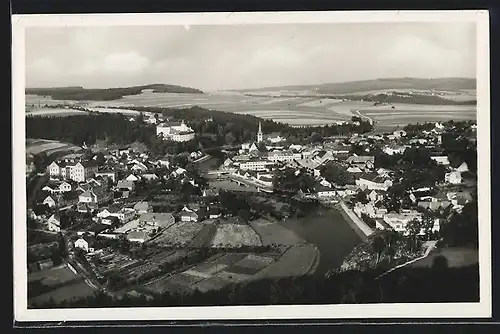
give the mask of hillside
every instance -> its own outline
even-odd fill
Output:
[[[87,89],[78,86],[68,87],[42,88],[27,88],[24,93],[29,94],[43,96],[49,96],[56,100],[78,100],[107,101],[119,99],[127,95],[135,95],[139,94],[144,90],[151,90],[156,93],[181,93],[202,94],[204,93],[200,90],[192,88],[173,85],[159,84],[153,84],[149,85],[137,86],[119,88],[99,89]]]
[[[255,93],[271,91],[302,91],[320,94],[351,94],[361,92],[376,90],[394,89],[445,90],[455,91],[456,90],[471,90],[476,89],[476,79],[472,78],[440,78],[432,79],[410,78],[378,78],[380,79],[334,83],[329,83],[314,85],[302,85],[292,86],[270,87],[258,88],[254,89],[238,90],[240,92]]]

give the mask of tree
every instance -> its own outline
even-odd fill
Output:
[[[422,228],[422,223],[421,221],[417,219],[412,219],[414,220],[409,221],[406,227],[406,230],[411,241],[410,248],[411,251],[415,251],[417,250],[418,242],[418,237],[421,232]]]
[[[98,152],[96,155],[96,159],[95,160],[98,166],[103,166],[105,164],[106,160],[103,153],[102,152]]]
[[[369,201],[368,197],[364,191],[358,191],[355,196],[354,199],[356,201],[362,204],[366,204],[370,202]]]
[[[330,163],[326,165],[321,169],[321,175],[328,181],[337,185],[342,186],[349,184],[354,184],[354,176],[348,172],[346,168],[335,163]]]

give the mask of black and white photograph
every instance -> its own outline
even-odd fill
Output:
[[[15,318],[20,321],[302,319],[443,318],[491,316],[489,61],[488,11],[352,12],[317,12],[60,15],[19,15],[13,17],[13,205]]]

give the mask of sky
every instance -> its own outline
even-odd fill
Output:
[[[382,78],[407,77],[431,78],[446,77],[476,77],[476,27],[474,23],[457,22],[434,23],[367,23],[243,25],[196,26],[50,27],[26,28],[26,87],[41,87],[82,86],[86,88],[107,88],[159,83],[187,86],[208,91],[292,85],[313,84]]]

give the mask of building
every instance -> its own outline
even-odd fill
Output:
[[[52,215],[51,216],[47,221],[47,228],[49,231],[56,232],[60,232],[61,230],[61,221],[60,216],[56,213]]]
[[[388,188],[392,186],[392,181],[376,173],[367,173],[359,176],[359,177],[355,182],[358,187],[363,190],[367,189],[370,190],[378,190],[387,191]]]
[[[262,171],[266,170],[275,164],[274,163],[274,162],[266,160],[256,159],[253,159],[240,163],[240,166],[239,166],[241,170]]]
[[[293,152],[291,151],[273,151],[268,153],[267,158],[269,161],[276,162],[285,162],[302,159],[302,154]]]
[[[44,199],[43,204],[49,206],[47,207],[51,208],[55,207],[57,203],[51,196],[48,196]]]
[[[170,226],[175,223],[175,219],[173,215],[170,213],[142,213],[138,219],[140,225],[143,226],[147,225],[154,228],[165,228]]]
[[[133,208],[136,212],[136,213],[141,214],[152,212],[152,206],[150,206],[148,202],[139,202],[135,204]]]
[[[149,239],[149,236],[147,232],[145,231],[132,231],[127,234],[127,238],[130,242],[143,243]]]
[[[162,138],[179,142],[184,142],[189,141],[195,138],[195,133],[193,129],[186,125],[184,121],[178,123],[161,123],[157,125],[156,130],[157,135],[162,137]]]
[[[363,169],[367,168],[371,170],[374,166],[375,161],[375,157],[373,156],[350,156],[345,162],[351,166],[356,167]]]
[[[414,220],[422,221],[422,214],[418,212],[414,211],[408,211],[410,212],[398,213],[389,213],[383,216],[383,220],[385,223],[397,232],[406,235],[409,233],[407,228],[409,223]],[[437,232],[440,230],[441,220],[439,219],[435,219],[431,231],[433,232]],[[421,235],[425,234],[426,231],[423,229],[418,233]]]
[[[431,159],[435,161],[438,165],[448,166],[450,164],[449,160],[447,156],[431,156]]]
[[[446,183],[455,184],[461,184],[462,182],[461,172],[459,171],[451,171],[453,172],[446,173],[445,176],[445,181]]]
[[[261,143],[263,140],[263,135],[261,123],[259,120],[259,126],[257,136],[257,143]]]
[[[95,177],[106,177],[112,180],[113,183],[117,182],[116,181],[116,174],[114,171],[106,170],[100,170],[102,171],[98,171],[95,173]]]
[[[80,161],[75,164],[67,164],[63,162],[58,163],[54,161],[48,167],[48,171],[51,178],[55,178],[67,180],[68,179],[77,182],[84,182],[90,178],[94,176],[97,171],[97,165],[92,161],[88,162],[84,162]]]
[[[90,253],[94,252],[93,243],[94,243],[93,238],[91,238],[88,236],[84,236],[78,239],[74,242],[74,246],[75,248],[79,248],[83,250],[88,253],[90,252]]]
[[[183,209],[180,214],[181,221],[188,222],[190,221],[197,222],[199,217],[197,213],[193,211],[189,210]]]

